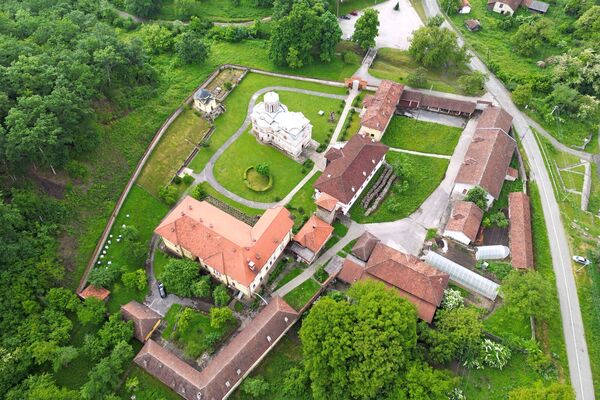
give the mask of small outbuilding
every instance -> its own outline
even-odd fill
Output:
[[[474,202],[460,201],[455,202],[449,219],[444,232],[444,235],[466,245],[468,245],[476,239],[483,217],[483,212]]]
[[[477,19],[469,19],[465,21],[465,25],[468,30],[472,32],[475,32],[480,30],[481,29],[481,25],[479,20]]]
[[[206,114],[210,114],[219,108],[219,105],[211,92],[201,87],[193,96],[194,102],[194,108]]]
[[[79,293],[79,297],[84,300],[88,298],[94,298],[98,299],[102,301],[107,301],[110,294],[109,290],[102,287],[99,287],[89,284],[83,291]]]
[[[124,320],[133,322],[134,330],[134,337],[142,343],[145,343],[160,324],[162,318],[161,315],[152,310],[145,305],[134,300],[121,306],[121,313]]]
[[[369,258],[372,252],[379,240],[376,236],[368,232],[365,232],[358,238],[356,242],[351,251],[352,254],[359,259],[366,262]]]
[[[459,14],[469,14],[471,11],[471,6],[469,0],[462,0],[459,8],[458,11]]]
[[[323,247],[331,237],[334,230],[332,226],[315,215],[310,218],[295,236],[290,250],[299,256],[302,260],[309,264],[313,262]]]

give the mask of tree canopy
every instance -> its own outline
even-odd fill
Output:
[[[452,65],[462,66],[468,60],[468,56],[466,50],[458,45],[456,34],[449,29],[441,27],[428,25],[420,28],[414,32],[412,40],[409,49],[409,53],[414,60],[419,64],[428,68],[440,68]]]
[[[351,40],[358,44],[364,50],[375,46],[375,39],[378,35],[379,25],[378,11],[373,9],[367,9],[358,19],[355,25],[355,29]]]

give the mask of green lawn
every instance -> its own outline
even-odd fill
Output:
[[[446,155],[452,155],[462,132],[462,129],[458,128],[430,122],[422,121],[406,117],[394,116],[391,121],[382,139],[382,143],[391,147],[422,152]]]
[[[165,133],[149,158],[146,165],[139,176],[137,183],[156,196],[160,188],[169,183],[172,178],[194,148],[201,140],[209,129],[209,125],[207,121],[199,116],[192,108],[186,108],[172,124]]]
[[[249,216],[262,215],[265,211],[261,209],[256,209],[240,204],[224,195],[223,195],[215,189],[207,182],[204,182],[199,185],[211,196],[235,208],[245,214]]]
[[[316,83],[306,82],[290,79],[272,77],[264,75],[249,73],[227,98],[224,103],[228,111],[221,115],[215,122],[215,130],[210,139],[210,146],[202,149],[194,159],[190,166],[194,171],[198,172],[202,170],[210,158],[215,152],[235,131],[241,127],[246,117],[247,108],[251,98],[258,90],[270,86],[282,86],[306,89],[328,93],[339,94],[345,94],[346,90],[343,88],[321,85]],[[284,91],[278,91],[282,95]]]
[[[360,204],[363,197],[367,194],[371,187],[378,179],[379,173],[375,175],[369,184],[350,211],[351,218],[360,223],[369,223],[393,221],[407,217],[416,210],[431,193],[437,188],[444,177],[449,161],[445,159],[426,157],[392,152],[388,152],[385,157],[390,164],[397,160],[403,158],[409,161],[412,165],[412,173],[408,180],[409,184],[408,190],[403,193],[399,194],[392,188],[377,210],[369,216],[365,216],[365,211]],[[398,204],[399,208],[393,211],[389,208],[391,204]]]
[[[359,112],[353,112],[351,111],[348,115],[343,128],[340,135],[339,140],[341,141],[345,141],[349,139],[354,135],[360,130],[361,118],[360,120]]]
[[[281,102],[288,107],[289,111],[300,111],[308,118],[313,126],[312,134],[312,138],[320,143],[326,144],[330,141],[326,138],[335,128],[341,113],[340,107],[343,101],[335,99],[315,96],[311,95],[282,91],[278,91]],[[330,112],[335,112],[337,118],[332,122],[328,122]],[[319,111],[324,111],[324,115],[318,115]]]
[[[302,346],[294,331],[293,327],[289,334],[283,337],[258,366],[250,375],[252,377],[259,377],[265,380],[269,385],[269,389],[267,393],[259,398],[262,400],[293,400],[282,397],[281,388],[284,384],[285,372],[295,367],[302,368]],[[238,389],[231,396],[231,400],[246,400],[249,398]]]
[[[294,216],[295,220],[295,228],[299,228],[303,223],[304,218],[308,219],[311,214],[317,209],[313,198],[314,190],[313,185],[321,174],[321,172],[317,172],[292,198],[289,204],[292,208],[290,210]],[[301,214],[300,210],[304,211]]]
[[[516,338],[527,340],[531,338],[531,327],[529,317],[525,316],[515,318],[515,316],[510,314],[507,308],[501,305],[499,305],[489,317],[484,320],[484,326],[485,330],[510,342],[511,341]]]
[[[164,400],[180,400],[181,397],[161,382],[136,365],[133,365],[126,379],[131,378],[136,378],[139,382],[138,388],[135,392],[136,400],[155,400],[159,399]],[[122,400],[131,400],[131,394],[127,392],[124,384],[118,394]]]
[[[287,157],[281,152],[270,146],[259,143],[251,133],[247,132],[239,137],[216,161],[213,171],[216,179],[227,189],[247,199],[262,202],[272,202],[285,197],[305,176],[302,172],[302,165]],[[256,192],[248,188],[243,182],[244,172],[249,166],[255,166],[261,163],[268,163],[272,179],[272,188],[264,192]]]
[[[255,0],[240,0],[237,6],[233,1],[223,0],[203,0],[194,2],[188,9],[189,15],[205,17],[213,21],[221,21],[225,22],[234,21],[249,21],[267,16],[271,14],[271,8],[265,7],[257,7]],[[161,8],[159,13],[157,19],[167,20],[186,19],[177,8],[176,1],[172,0],[163,0],[161,3]]]
[[[284,300],[292,307],[297,310],[299,310],[304,307],[313,295],[319,290],[320,286],[312,277],[298,286],[290,292],[284,296]]]
[[[167,263],[173,258],[169,256],[163,252],[157,249],[155,252],[154,257],[154,261],[153,268],[155,277],[160,277],[162,274]]]
[[[339,15],[347,14],[354,10],[360,10],[365,8],[374,6],[386,0],[341,0],[339,4]],[[351,18],[356,18],[355,16]]]
[[[391,80],[405,84],[408,76],[419,68],[419,65],[415,63],[409,55],[407,51],[388,48],[383,48],[378,51],[376,58],[369,70],[370,75],[378,78]],[[432,88],[434,90],[452,93],[460,93],[462,92],[457,82],[458,77],[465,73],[452,68],[437,71],[435,70],[427,70],[427,89]]]
[[[163,332],[163,338],[176,343],[184,352],[187,357],[194,359],[200,356],[206,351],[212,352],[215,348],[215,342],[211,342],[210,337],[214,335],[217,337],[217,342],[221,340],[227,335],[237,328],[237,321],[231,323],[219,329],[213,328],[210,324],[210,317],[202,312],[193,311],[188,328],[183,330],[177,324],[179,316],[185,308],[178,305],[173,305],[165,317],[167,326]]]
[[[302,273],[304,271],[303,269],[298,267],[294,267],[288,272],[284,275],[278,283],[275,289],[276,290],[280,288]]]

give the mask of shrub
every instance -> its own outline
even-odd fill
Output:
[[[484,189],[479,186],[475,186],[468,191],[465,200],[475,203],[480,209],[485,210],[487,209],[487,193]]]
[[[129,225],[124,228],[122,228],[121,233],[124,242],[129,243],[135,242],[139,241],[140,237],[139,231],[136,227],[132,225]]]
[[[323,283],[329,276],[329,275],[325,270],[325,266],[320,266],[317,270],[314,275],[314,277],[318,282]]]
[[[177,188],[176,188],[172,185],[168,185],[159,189],[159,198],[166,204],[170,206],[174,205],[177,201],[178,197],[178,193]]]
[[[202,340],[202,345],[210,349],[220,340],[220,334],[216,332],[210,332],[205,334]]]
[[[129,243],[125,257],[128,265],[140,265],[145,263],[147,254],[147,248],[146,244],[139,242],[134,242],[130,244]]]
[[[269,388],[269,384],[263,379],[259,377],[254,378],[246,378],[243,383],[240,389],[243,393],[253,398],[261,398],[268,392]]]
[[[121,278],[124,286],[131,289],[135,288],[136,289],[141,292],[145,292],[148,286],[147,277],[145,270],[141,269],[136,270],[131,272],[124,273]]]
[[[183,259],[171,259],[166,265],[163,272],[159,277],[159,278],[168,290],[173,293],[183,297],[189,297],[193,295],[191,282],[198,280],[199,274],[199,266],[194,261]]]
[[[224,327],[228,323],[236,319],[235,318],[231,309],[227,307],[213,307],[210,311],[210,326],[216,329],[220,329]]]
[[[223,285],[219,285],[214,289],[213,294],[213,298],[216,306],[220,307],[223,306],[227,305],[230,300],[230,297],[228,293],[227,288]]]
[[[121,273],[121,268],[114,265],[108,266],[99,266],[92,269],[89,275],[88,279],[88,283],[98,287],[108,288],[120,277]]]
[[[188,174],[185,174],[182,180],[185,185],[191,185],[194,181],[194,177]]]
[[[177,185],[181,184],[182,180],[182,178],[178,175],[177,175],[173,178],[172,182]]]
[[[394,10],[397,11],[398,11],[400,7],[399,8],[399,3],[398,1],[394,7]]]
[[[210,276],[202,276],[200,279],[192,284],[192,292],[194,296],[207,298],[210,297],[212,289],[210,282]]]
[[[204,188],[201,184],[199,184],[194,187],[191,192],[191,196],[197,200],[201,201],[205,199],[208,195],[208,194]]]
[[[75,160],[71,160],[65,165],[65,169],[68,175],[73,179],[84,180],[88,177],[89,173],[88,168],[82,163]]]
[[[233,86],[231,82],[228,81],[223,84],[225,85],[223,85],[226,90],[229,91],[231,90]]]
[[[464,300],[462,295],[460,291],[452,288],[444,289],[444,296],[442,302],[442,308],[449,309],[453,309],[461,307],[464,305]]]
[[[427,79],[426,75],[427,71],[424,67],[419,67],[413,72],[408,75],[406,79],[406,83],[410,86],[418,88],[422,88],[427,86]]]

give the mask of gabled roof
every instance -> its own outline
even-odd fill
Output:
[[[360,279],[365,271],[364,267],[356,263],[350,259],[346,258],[343,263],[342,268],[337,276],[338,279],[349,284],[352,284]]]
[[[377,90],[375,96],[369,96],[364,99],[363,104],[367,109],[361,120],[361,125],[372,129],[381,130],[385,129],[394,114],[404,87],[403,85],[387,80],[383,80]]]
[[[456,201],[454,205],[452,212],[445,229],[447,231],[452,231],[461,232],[467,236],[472,242],[476,239],[483,216],[483,212],[475,203],[464,201]]]
[[[212,100],[213,96],[211,92],[203,88],[201,88],[194,94],[194,98],[204,103],[206,103]]]
[[[382,144],[357,134],[352,137],[341,150],[342,156],[330,162],[315,183],[314,186],[319,192],[326,193],[343,203],[348,204],[357,191],[382,159],[387,151],[388,147]]]
[[[476,107],[476,102],[457,99],[446,97],[424,94],[420,106],[423,107],[428,107],[442,109],[451,111],[471,114],[475,111]]]
[[[156,234],[185,249],[219,272],[246,286],[250,284],[267,261],[290,232],[293,226],[291,215],[284,207],[278,207],[266,210],[254,227],[248,225],[207,202],[200,202],[188,196],[170,212],[155,230]],[[254,271],[248,266],[251,261],[254,265]]]
[[[332,226],[319,218],[315,215],[312,215],[310,219],[306,222],[297,234],[295,235],[294,240],[314,253],[318,253],[330,237],[334,230]]]
[[[519,192],[514,192],[509,194],[509,212],[510,228],[509,232],[511,257],[513,267],[521,269],[534,268],[534,262],[533,247],[531,225],[531,219],[529,198],[525,193]]]
[[[187,400],[198,400],[198,394],[201,392],[203,381],[199,372],[172,353],[162,347],[151,339],[148,340],[134,359],[134,362],[146,371],[169,387],[178,394]]]
[[[357,240],[351,251],[353,255],[361,260],[366,261],[368,260],[375,246],[380,240],[369,232],[364,232]]]
[[[121,306],[121,312],[124,319],[133,321],[134,331],[134,337],[144,344],[149,334],[150,335],[160,322],[162,317],[157,313],[145,305],[141,304],[134,300]]]
[[[524,0],[488,0],[488,5],[494,4],[497,3],[503,3],[507,5],[514,11],[516,11],[523,1]]]
[[[332,161],[339,158],[343,156],[342,150],[338,148],[334,147],[332,147],[325,153],[324,157],[329,161]]]
[[[508,134],[511,130],[513,118],[510,114],[500,107],[491,106],[484,109],[481,114],[478,120],[477,124],[476,129],[489,129],[493,130],[498,129],[502,130],[504,133]]]
[[[321,193],[315,202],[317,206],[326,210],[330,212],[335,210],[338,200],[330,195],[326,193]]]
[[[265,354],[286,331],[298,317],[298,313],[280,297],[273,297],[265,308],[213,358],[200,374],[200,379],[206,384],[202,389],[202,400],[222,399],[256,362],[260,360]]]
[[[536,11],[541,13],[545,13],[548,11],[549,7],[549,3],[533,0],[527,6],[528,10]]]
[[[91,297],[96,298],[102,301],[106,300],[110,296],[110,291],[102,287],[97,287],[90,284],[83,291],[78,294],[82,299],[86,299]]]

